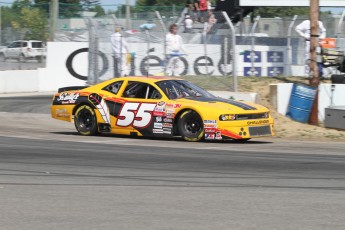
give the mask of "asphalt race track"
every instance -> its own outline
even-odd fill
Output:
[[[229,142],[220,142],[188,143],[181,140],[155,140],[115,136],[85,137],[77,135],[73,124],[52,120],[49,115],[49,104],[52,96],[39,96],[35,97],[22,97],[0,98],[0,229],[45,229],[158,229],[208,230],[249,229],[257,230],[278,229],[345,229],[345,143],[334,143],[291,141],[274,138],[260,139],[244,144]]]

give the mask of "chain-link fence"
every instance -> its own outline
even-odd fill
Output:
[[[210,11],[198,12],[188,10],[183,6],[138,6],[114,5],[68,4],[59,2],[55,21],[53,6],[49,4],[35,4],[29,1],[17,1],[12,4],[2,3],[1,9],[0,38],[1,49],[0,56],[0,70],[11,69],[23,69],[44,67],[45,57],[45,41],[70,42],[87,42],[89,46],[89,65],[90,83],[122,75],[120,62],[121,58],[116,58],[111,42],[111,38],[116,27],[122,28],[121,35],[128,44],[128,58],[121,63],[130,62],[129,75],[171,75],[189,77],[197,77],[203,79],[202,83],[213,82],[220,82],[219,87],[226,89],[235,89],[235,85],[233,75],[246,76],[301,76],[305,75],[304,66],[307,62],[305,53],[307,43],[295,31],[296,26],[308,18],[307,14],[288,17],[255,18],[252,22],[251,18],[244,18],[243,22],[237,23],[232,31],[223,13]],[[340,15],[334,15],[323,13],[320,18],[327,30],[327,37],[337,37],[335,49],[345,50],[345,23],[341,23],[343,19]],[[175,23],[179,26],[178,34],[182,37],[185,50],[179,54],[172,57],[166,41],[169,25]],[[37,50],[35,54],[28,56],[27,51]],[[31,44],[30,40],[35,40],[36,44]],[[148,25],[155,25],[149,29]]]
[[[248,18],[238,25],[240,33],[237,40],[238,50],[242,57],[240,58],[239,75],[248,76],[266,76],[270,77],[275,76],[309,76],[307,65],[310,63],[309,55],[309,41],[299,35],[296,31],[296,27],[306,20],[308,20],[308,15],[297,15],[289,17],[277,17],[265,18],[256,17],[253,22]],[[326,30],[326,38],[336,38],[334,48],[327,48],[334,50],[345,50],[345,39],[343,39],[345,32],[345,26],[340,15],[325,14],[321,14],[320,20],[323,24]],[[323,77],[330,77],[331,74],[340,72],[335,67],[328,68],[324,67],[322,73]],[[322,66],[321,46],[318,50],[320,56],[318,60]]]
[[[165,75],[189,78],[195,76],[203,79],[203,83],[218,81],[221,89],[234,90],[233,74],[233,40],[234,34],[222,12],[205,13],[204,15],[191,15],[185,10],[178,16],[171,16],[170,12],[166,13],[157,11],[153,12],[139,13],[130,21],[129,28],[125,28],[126,22],[113,15],[99,18],[89,18],[87,22],[89,27],[89,83],[91,84],[108,79],[125,75],[144,76],[150,75],[161,76]],[[177,24],[177,37],[169,31],[172,24]]]

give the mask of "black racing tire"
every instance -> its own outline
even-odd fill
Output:
[[[204,127],[203,122],[199,114],[196,112],[192,110],[187,110],[183,112],[179,118],[178,123],[178,128],[179,132],[183,139],[187,141],[196,142],[204,139]]]
[[[87,136],[93,136],[98,134],[98,128],[96,115],[93,109],[88,105],[83,105],[79,107],[78,107],[75,113],[74,120],[75,126],[79,134]]]

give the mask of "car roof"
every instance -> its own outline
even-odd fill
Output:
[[[131,77],[126,77],[116,78],[116,80],[120,80],[137,81],[153,82],[157,82],[165,80],[183,80],[181,79],[172,77],[162,76],[129,76]]]

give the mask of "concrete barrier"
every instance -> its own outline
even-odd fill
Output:
[[[18,92],[22,93],[29,92],[38,92],[39,90],[39,75],[38,70],[11,70],[9,71],[0,71],[0,93],[14,93]]]

